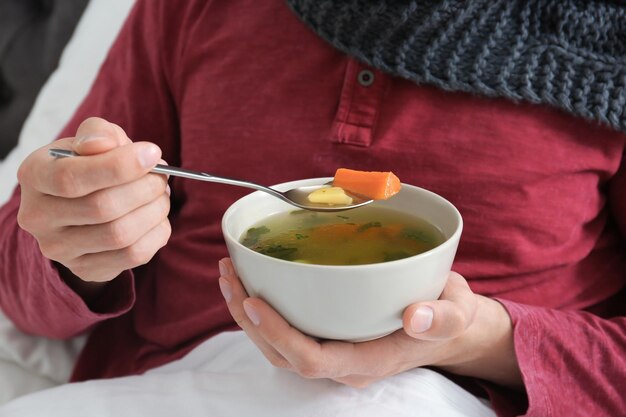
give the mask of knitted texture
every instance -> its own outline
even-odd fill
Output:
[[[626,133],[626,1],[592,0],[388,0],[286,0],[293,11],[318,34],[340,50],[382,71],[420,83],[431,84],[450,91],[461,91],[555,106],[578,116],[599,121]]]

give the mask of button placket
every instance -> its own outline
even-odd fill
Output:
[[[373,138],[373,132],[381,103],[389,81],[388,77],[376,70],[369,68],[353,59],[349,59],[347,65],[338,108],[332,131],[332,138],[335,142],[361,146],[370,146]]]

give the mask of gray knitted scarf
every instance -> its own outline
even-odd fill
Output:
[[[377,0],[286,0],[293,11],[320,36],[342,51],[382,71],[408,79],[420,84],[431,84],[450,91],[461,91],[555,106],[578,116],[607,124],[626,133],[626,1],[614,0]]]

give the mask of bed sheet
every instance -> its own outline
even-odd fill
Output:
[[[0,314],[0,404],[4,404],[14,398],[33,392],[52,387],[68,381],[75,360],[84,342],[82,336],[68,341],[59,341],[26,335],[19,331],[4,315]]]
[[[353,388],[327,380],[305,379],[289,371],[273,367],[241,330],[221,334],[206,341],[182,359],[150,371],[144,375],[67,384],[21,397],[0,408],[0,417],[25,417],[45,415],[49,417],[100,416],[133,417],[140,416],[169,417],[182,414],[186,417],[205,416],[306,417],[327,416],[392,417],[400,416],[495,417],[487,402],[477,398],[440,374],[428,369],[418,368],[389,378],[361,389]]]

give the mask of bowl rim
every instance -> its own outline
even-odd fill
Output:
[[[228,232],[227,221],[239,207],[247,201],[257,198],[276,198],[262,191],[254,191],[241,197],[232,203],[223,214],[221,223],[222,233],[225,241],[229,241],[253,256],[267,260],[267,258],[271,259],[281,264],[292,265],[296,264],[305,268],[316,268],[325,270],[334,269],[343,270],[348,269],[352,270],[378,268],[385,268],[391,264],[396,265],[403,263],[413,262],[418,259],[434,256],[439,252],[446,250],[448,246],[457,244],[460,239],[464,224],[463,219],[459,211],[454,204],[442,196],[427,189],[410,184],[402,183],[401,192],[403,187],[413,188],[425,193],[449,206],[457,220],[457,226],[452,234],[444,242],[429,250],[409,257],[391,261],[354,265],[330,265],[298,263],[268,256],[255,251],[245,246],[235,237]],[[301,185],[309,185],[322,184],[332,179],[332,177],[321,177],[317,178],[310,178],[290,181],[270,186],[280,191],[291,188],[296,184]]]

